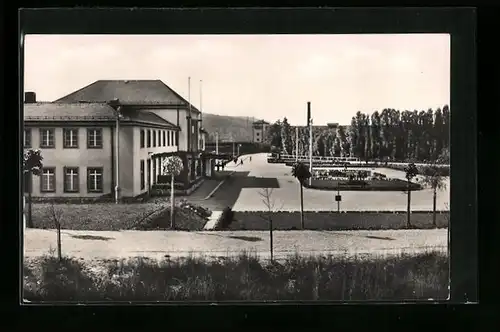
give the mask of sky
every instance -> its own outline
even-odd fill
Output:
[[[446,34],[371,34],[353,35],[25,35],[24,80],[24,91],[35,91],[39,101],[53,101],[100,79],[136,80],[141,79],[160,79],[188,100],[188,77],[191,77],[191,103],[200,108],[200,84],[202,84],[202,111],[219,115],[252,116],[272,122],[286,117],[291,125],[305,125],[307,102],[311,101],[311,111],[314,124],[321,125],[328,123],[348,124],[357,111],[370,114],[376,110],[391,108],[402,110],[425,110],[450,104],[450,37]]]

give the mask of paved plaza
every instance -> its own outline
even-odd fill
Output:
[[[267,153],[251,155],[252,161],[247,157],[242,166],[229,163],[226,169],[236,171],[232,180],[223,184],[212,199],[219,202],[228,202],[234,204],[233,211],[261,211],[265,209],[260,193],[263,187],[269,187],[274,188],[273,195],[276,207],[284,211],[300,211],[300,192],[298,182],[291,174],[291,168],[282,164],[273,164],[267,163]],[[341,211],[406,211],[407,205],[407,197],[405,193],[400,191],[341,191],[342,199],[340,207]],[[321,211],[336,210],[337,206],[334,200],[335,191],[327,191],[304,188],[304,211]],[[433,196],[431,188],[412,192],[411,210],[417,211],[432,211],[432,202]],[[436,208],[440,210],[449,210],[450,190],[450,182],[448,177],[446,183],[446,189],[438,192]],[[385,168],[376,168],[377,172],[385,174],[390,178],[404,179],[404,172]]]

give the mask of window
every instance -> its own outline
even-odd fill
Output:
[[[256,132],[256,135],[257,137],[260,136],[260,132]]]
[[[171,131],[167,131],[167,146],[170,146],[171,144]]]
[[[74,128],[72,129],[68,128],[64,128],[66,129],[63,129],[63,147],[66,148],[78,148],[78,129]]]
[[[42,172],[40,180],[41,180],[41,192],[54,192],[56,191],[55,186],[56,182],[55,173],[55,168],[51,167],[47,167],[42,169]]]
[[[166,146],[166,131],[165,130],[161,131],[163,132],[163,146]]]
[[[175,146],[179,145],[178,144],[178,132],[176,132],[174,136],[173,134],[173,138],[175,138],[174,145]]]
[[[144,160],[140,160],[140,182],[141,190],[144,190],[145,188],[145,164]]]
[[[151,131],[149,130],[147,130],[147,147],[150,148],[151,146]]]
[[[47,128],[49,129],[40,129],[40,147],[43,148],[55,148],[55,144],[54,135],[55,129],[51,128]]]
[[[101,167],[94,167],[92,168],[87,168],[87,188],[88,192],[94,192],[98,193],[103,192],[103,168]]]
[[[31,148],[31,129],[24,129],[24,137],[23,142],[24,148]]]
[[[77,167],[65,167],[64,170],[64,192],[68,193],[75,192],[79,192],[79,168]]]
[[[102,136],[102,129],[100,128],[91,128],[87,130],[87,147],[90,148],[101,148],[103,147]]]
[[[140,134],[140,148],[144,148],[145,146],[145,131],[141,129]]]
[[[157,131],[155,130],[153,130],[153,147],[156,147],[157,145]]]

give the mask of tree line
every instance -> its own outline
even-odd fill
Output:
[[[449,162],[450,126],[450,110],[446,104],[442,109],[423,111],[401,111],[393,109],[385,109],[380,112],[376,111],[371,114],[362,113],[358,111],[352,118],[350,125],[333,127],[323,126],[313,126],[313,156],[357,157],[363,160],[425,161],[434,161],[438,159],[445,162]],[[285,154],[296,154],[296,136],[295,127],[290,125],[286,117],[282,120],[278,120],[268,128],[267,139],[270,143],[274,152],[279,152]],[[307,155],[309,151],[309,128],[302,126],[299,130],[299,155]]]

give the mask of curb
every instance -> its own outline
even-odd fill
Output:
[[[225,178],[224,180],[219,183],[204,199],[205,200],[206,200],[212,197],[219,188],[223,185],[226,180]],[[228,177],[235,173],[237,171],[232,171],[228,176]]]

